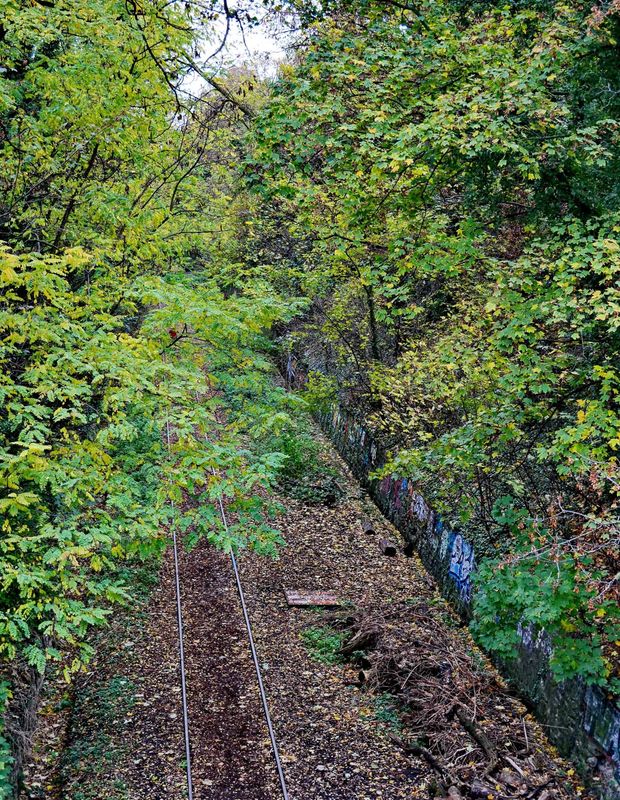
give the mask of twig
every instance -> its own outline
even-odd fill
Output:
[[[458,785],[458,781],[455,780],[447,768],[443,766],[427,748],[417,744],[406,742],[394,734],[389,734],[389,739],[407,753],[413,755],[424,758],[432,769],[440,775],[444,783],[444,789],[454,785]]]
[[[524,734],[526,748],[525,750],[525,754],[528,754],[530,751],[529,739],[528,738],[526,726],[524,717],[522,717],[522,723]]]
[[[490,763],[485,771],[485,775],[488,775],[494,771],[497,766],[499,760],[496,748],[490,740],[473,719],[469,719],[461,708],[456,707],[454,712],[457,719],[473,739],[481,748],[489,760]]]

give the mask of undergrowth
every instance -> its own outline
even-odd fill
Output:
[[[344,659],[340,652],[344,639],[344,634],[337,631],[329,626],[322,626],[308,628],[302,632],[301,637],[305,645],[314,659],[322,663],[329,664],[337,664],[344,663]]]
[[[344,492],[338,481],[338,473],[320,459],[320,446],[313,435],[308,417],[300,413],[291,425],[281,432],[271,434],[260,444],[264,448],[282,455],[281,463],[277,471],[277,488],[282,494],[310,505],[322,505],[333,506],[340,500]]]
[[[72,800],[94,800],[101,797],[101,783],[105,782],[107,800],[125,800],[128,796],[128,788],[123,780],[115,779],[111,784],[106,781],[120,760],[129,752],[130,742],[128,738],[118,736],[118,731],[126,726],[136,701],[136,685],[129,676],[118,675],[93,686],[87,686],[79,693],[72,713],[79,719],[77,735],[62,755],[62,775],[72,783],[77,777],[80,787],[70,794]]]
[[[68,714],[67,729],[51,774],[39,791],[33,786],[27,787],[29,798],[49,798],[51,790],[66,800],[128,800],[129,788],[119,774],[119,766],[131,755],[133,743],[129,734],[138,693],[140,677],[139,664],[134,660],[144,630],[147,603],[158,580],[158,559],[152,558],[144,562],[127,562],[117,570],[124,582],[132,586],[132,603],[115,616],[113,623],[93,634],[91,642],[97,654],[87,674],[78,674],[70,688],[66,685],[59,669],[52,690],[56,697],[53,707],[55,714]],[[131,640],[133,648],[126,648],[126,640]]]
[[[374,714],[376,720],[381,723],[392,732],[397,734],[402,732],[403,726],[401,718],[402,706],[396,697],[390,693],[384,692],[374,698],[375,713]]]

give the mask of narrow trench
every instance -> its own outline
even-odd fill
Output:
[[[287,543],[276,561],[247,552],[239,556],[240,571],[291,800],[412,800],[437,795],[437,774],[428,758],[399,746],[392,719],[381,710],[381,697],[359,684],[359,665],[344,660],[331,664],[316,658],[307,645],[307,631],[320,630],[327,622],[322,611],[287,607],[283,589],[336,592],[345,609],[377,609],[393,628],[399,628],[398,607],[420,613],[431,645],[449,611],[417,557],[383,557],[378,539],[399,536],[368,499],[328,441],[316,430],[325,460],[337,471],[346,495],[333,508],[281,497],[287,511],[277,522]],[[277,800],[281,796],[229,558],[204,542],[180,555],[180,564],[194,789],[196,800]],[[126,675],[134,696],[130,706],[103,724],[96,708],[73,723],[72,741],[84,737],[79,759],[65,768],[65,800],[182,800],[186,798],[172,560],[167,557],[145,613],[144,624],[113,637],[96,662],[89,685],[103,684],[118,673]],[[540,730],[517,701],[506,694],[488,696],[487,702],[503,708],[505,737],[517,740],[526,728],[542,783],[552,781],[544,799],[574,797],[566,765],[550,751]],[[92,728],[107,724],[103,767],[97,772],[87,768],[92,755]],[[448,647],[455,647],[457,660],[468,658],[474,649],[465,631],[456,625]],[[454,749],[467,753],[471,743],[464,727],[453,724]],[[359,519],[372,513],[377,534],[364,534]],[[476,726],[487,731],[489,720],[483,714]],[[492,795],[494,799],[522,796],[516,792]],[[23,797],[45,797],[32,791]]]

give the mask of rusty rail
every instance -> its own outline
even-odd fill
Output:
[[[186,762],[187,800],[194,800],[192,773],[192,762],[185,662],[184,637],[177,535],[175,526],[173,526],[172,536],[175,580],[175,593],[179,651],[179,661],[184,740]],[[289,800],[289,796],[274,729],[271,718],[259,661],[236,558],[231,550],[230,557],[249,642],[251,654],[255,669],[261,702],[270,740],[283,800]],[[217,500],[224,528],[228,532],[229,528],[225,508],[220,496]],[[166,442],[169,455],[171,454],[171,442],[170,419],[168,412],[166,419]],[[170,508],[174,511],[174,501],[170,499]],[[211,472],[216,475],[215,469]]]
[[[187,698],[187,692],[184,645],[184,633],[182,611],[178,551],[176,528],[173,524],[173,546],[176,608],[179,648],[179,663],[181,687],[183,722],[186,763],[186,769],[188,800],[193,800],[192,767],[189,722],[189,714]],[[171,454],[171,443],[169,415],[166,419],[166,437],[168,453]],[[170,507],[174,512],[174,501],[170,500]]]
[[[230,556],[248,637],[252,657],[256,673],[261,701],[269,735],[283,800],[289,800],[289,796],[278,747],[276,738],[269,710],[268,702],[264,685],[257,652],[252,631],[252,627],[247,608],[236,557],[232,550]],[[222,499],[218,495],[218,503],[224,528],[228,532],[229,528],[226,514]],[[215,476],[215,470],[211,470]]]

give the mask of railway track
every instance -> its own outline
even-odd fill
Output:
[[[571,800],[571,767],[549,752],[543,735],[518,702],[503,690],[490,665],[484,667],[467,634],[447,621],[445,608],[416,559],[399,558],[379,559],[375,535],[351,536],[366,509],[353,476],[340,472],[347,495],[336,508],[327,509],[288,499],[278,525],[288,544],[276,562],[249,553],[239,562],[202,540],[191,551],[185,548],[180,533],[170,535],[171,544],[144,614],[119,621],[101,643],[101,651],[87,678],[77,684],[65,755],[45,761],[59,729],[58,716],[51,715],[35,756],[42,767],[28,776],[28,797],[41,798],[42,787],[61,779],[63,796],[91,798],[116,797],[118,788],[135,800],[164,800],[186,797],[198,800],[272,800],[292,794],[303,798],[423,800],[437,780],[437,769],[423,757],[414,757],[390,736],[381,694],[351,684],[358,672],[314,658],[306,634],[323,624],[320,617],[287,607],[280,586],[302,586],[309,575],[318,591],[338,587],[338,595],[360,610],[397,620],[405,645],[419,647],[426,634],[437,647],[476,667],[472,674],[478,683],[462,698],[505,762],[495,778],[510,770],[509,780],[523,781],[524,788],[512,796],[525,798],[549,785],[549,800]],[[489,755],[463,724],[441,715],[438,724],[427,729],[441,744],[433,751],[463,785],[485,770]],[[276,715],[285,779],[264,689],[262,672],[269,677],[269,704]],[[389,524],[376,515],[377,535],[389,535]],[[164,427],[163,436],[172,439],[171,465],[174,457],[175,427]],[[228,527],[226,501],[213,507]],[[326,446],[327,462],[341,469],[338,459]],[[189,512],[194,505],[189,497],[177,511]],[[403,737],[417,734],[417,729],[403,728]],[[425,682],[413,689],[418,700]]]
[[[192,752],[190,734],[190,723],[184,641],[185,636],[183,620],[179,550],[179,544],[176,530],[173,526],[172,539],[179,661],[183,728],[183,734],[185,753],[187,793],[188,800],[194,800],[194,791],[192,763]],[[264,717],[269,736],[274,763],[283,800],[289,800],[289,795],[277,741],[271,717],[259,659],[249,616],[237,561],[235,554],[231,551],[230,560],[243,617],[250,651],[254,667]],[[224,529],[228,532],[229,526],[223,500],[218,496],[217,505]],[[166,441],[169,455],[171,455],[171,430],[169,414],[166,420]],[[174,511],[174,501],[170,500],[170,505]],[[213,475],[216,476],[216,471],[212,470]]]
[[[409,753],[396,752],[393,739],[368,731],[368,709],[360,707],[354,697],[344,696],[339,689],[319,678],[300,689],[290,686],[288,680],[275,680],[272,698],[277,707],[287,709],[280,724],[293,753],[286,753],[287,763],[293,763],[289,775],[293,786],[302,787],[305,796],[310,788],[321,792],[311,796],[340,798],[365,797],[420,797],[416,792],[437,779],[438,767],[434,763],[413,763]],[[367,585],[374,586],[375,601],[382,610],[393,607],[396,598],[409,605],[412,597],[429,599],[424,607],[424,625],[437,625],[451,643],[447,650],[457,652],[464,661],[470,658],[471,643],[456,636],[445,622],[425,572],[410,559],[392,559],[377,565],[376,551],[366,536],[357,543],[354,557],[341,532],[359,524],[361,505],[348,499],[338,514],[342,523],[335,524],[331,514],[329,527],[314,510],[313,535],[319,532],[331,546],[317,550],[315,540],[308,541],[307,510],[293,505],[293,517],[288,519],[288,540],[296,541],[297,549],[288,553],[295,561],[284,574],[298,578],[300,574],[327,575],[341,583],[344,595],[368,604]],[[553,784],[558,787],[551,796],[559,799],[573,796],[571,786],[554,777],[572,774],[547,751],[541,735],[526,718],[526,712],[514,699],[497,690],[498,684],[491,682],[485,696],[477,696],[475,675],[472,696],[476,709],[485,700],[489,708],[483,716],[487,729],[492,723],[496,741],[508,754],[507,763],[513,764],[512,755],[521,758],[520,736],[523,730],[527,760],[509,776],[512,781],[523,778],[525,786],[535,786],[535,776],[547,776],[548,780],[537,787]],[[172,541],[179,659],[188,799],[195,800],[194,783],[200,784],[200,769],[209,764],[214,742],[208,738],[194,739],[195,749],[202,752],[193,772],[190,732],[190,710],[185,663],[182,595],[183,557],[177,535],[173,530]],[[251,656],[275,770],[267,772],[271,786],[269,792],[258,791],[250,795],[254,800],[276,797],[276,772],[279,786],[278,796],[289,800],[289,793],[274,729],[237,560],[231,551],[230,563],[244,623],[238,626],[237,640],[243,653],[246,641]],[[266,652],[282,654],[282,642],[296,639],[290,635],[289,616],[276,613],[270,603],[271,581],[268,589],[257,579],[257,564],[248,559],[244,566],[254,578],[249,596],[257,629]],[[257,705],[251,710],[240,707],[241,722],[237,739],[221,750],[227,763],[216,794],[209,790],[209,796],[230,800],[226,789],[232,788],[231,798],[237,798],[237,776],[251,758],[250,752],[239,747],[240,743],[253,740],[243,727],[243,713],[251,720],[260,738],[263,725]],[[479,748],[478,758],[484,759],[487,750],[467,728],[453,730],[452,720],[447,719],[437,735],[442,737],[442,747],[449,747],[462,758]],[[198,617],[194,616],[189,632],[206,620],[207,653],[209,638],[219,651],[219,658],[228,664],[230,650],[220,650],[222,639],[231,640],[213,621],[207,601]],[[210,672],[211,683],[202,687],[202,695],[211,699],[224,687],[235,704],[239,695],[223,681],[217,667]],[[228,598],[222,603],[222,594],[216,595],[220,606],[220,623],[226,625],[228,609],[234,601],[234,590],[230,581]],[[220,703],[219,730],[230,731],[230,699]],[[298,725],[307,718],[309,705],[323,715],[305,730]],[[224,500],[219,497],[215,500],[225,532],[230,532]],[[360,552],[364,555],[364,588],[361,596],[359,574]],[[227,560],[219,554],[220,576],[230,577]],[[193,666],[188,643],[190,675],[192,682],[197,678],[195,661]],[[247,661],[246,681],[254,687],[254,676]],[[204,572],[200,572],[198,592],[204,596]],[[204,666],[204,643],[198,659],[198,670]],[[166,435],[171,453],[171,428],[167,420]],[[368,750],[360,748],[360,741],[372,744]],[[270,764],[266,745],[263,764]],[[385,563],[389,563],[389,579],[387,583]],[[317,736],[317,728],[325,732],[323,737]],[[530,739],[539,743],[531,750]],[[470,768],[458,761],[459,769]],[[347,719],[347,727],[337,723]],[[186,622],[188,612],[186,594]]]
[[[255,669],[260,696],[266,724],[268,729],[271,746],[283,800],[289,800],[289,796],[276,738],[269,710],[268,703],[257,652],[252,631],[252,627],[248,612],[237,562],[234,552],[230,551],[231,564],[234,572],[235,580],[247,632],[248,640]],[[228,522],[224,506],[220,496],[218,499],[218,504],[223,526],[228,532]]]

